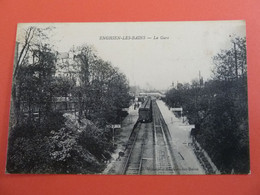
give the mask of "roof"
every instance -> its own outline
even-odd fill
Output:
[[[67,52],[61,52],[59,53],[58,54],[58,58],[65,59],[69,58],[69,53]]]

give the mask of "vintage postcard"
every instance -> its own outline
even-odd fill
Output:
[[[8,151],[6,173],[35,174],[95,174],[138,175],[184,175],[225,174],[250,174],[247,86],[246,21],[202,21],[200,22],[144,22],[100,23],[18,23],[16,42],[11,100]]]

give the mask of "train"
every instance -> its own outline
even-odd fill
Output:
[[[138,112],[139,114],[139,116],[138,121],[143,123],[147,122],[151,122],[152,120],[152,101],[150,97],[148,97],[143,103],[140,107]]]

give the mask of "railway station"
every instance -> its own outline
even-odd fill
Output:
[[[162,100],[160,100],[155,96],[147,96],[144,101],[138,109],[134,109],[134,105],[130,106],[129,114],[125,119],[116,140],[119,147],[114,154],[112,160],[104,171],[105,174],[150,175],[157,175],[200,174],[220,174],[216,167],[207,154],[191,136],[190,137],[191,130],[195,126],[185,123],[182,118],[177,118],[172,110],[168,108]]]
[[[104,174],[129,175],[189,175],[212,174],[250,174],[247,93],[247,70],[245,25],[244,21],[228,22],[220,22],[177,23],[171,22],[145,23],[114,23],[59,24],[22,24],[18,26],[16,45],[14,56],[14,74],[11,94],[8,148],[6,167],[6,173]],[[195,28],[197,30],[193,38],[190,34]],[[114,34],[109,29],[117,29],[118,33]],[[146,39],[135,39],[138,35]],[[223,30],[224,25],[227,30]]]

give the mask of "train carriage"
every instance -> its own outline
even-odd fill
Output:
[[[152,111],[151,102],[151,98],[147,98],[145,102],[144,100],[144,102],[139,109],[139,119],[137,119],[141,122],[151,122],[152,120]]]

